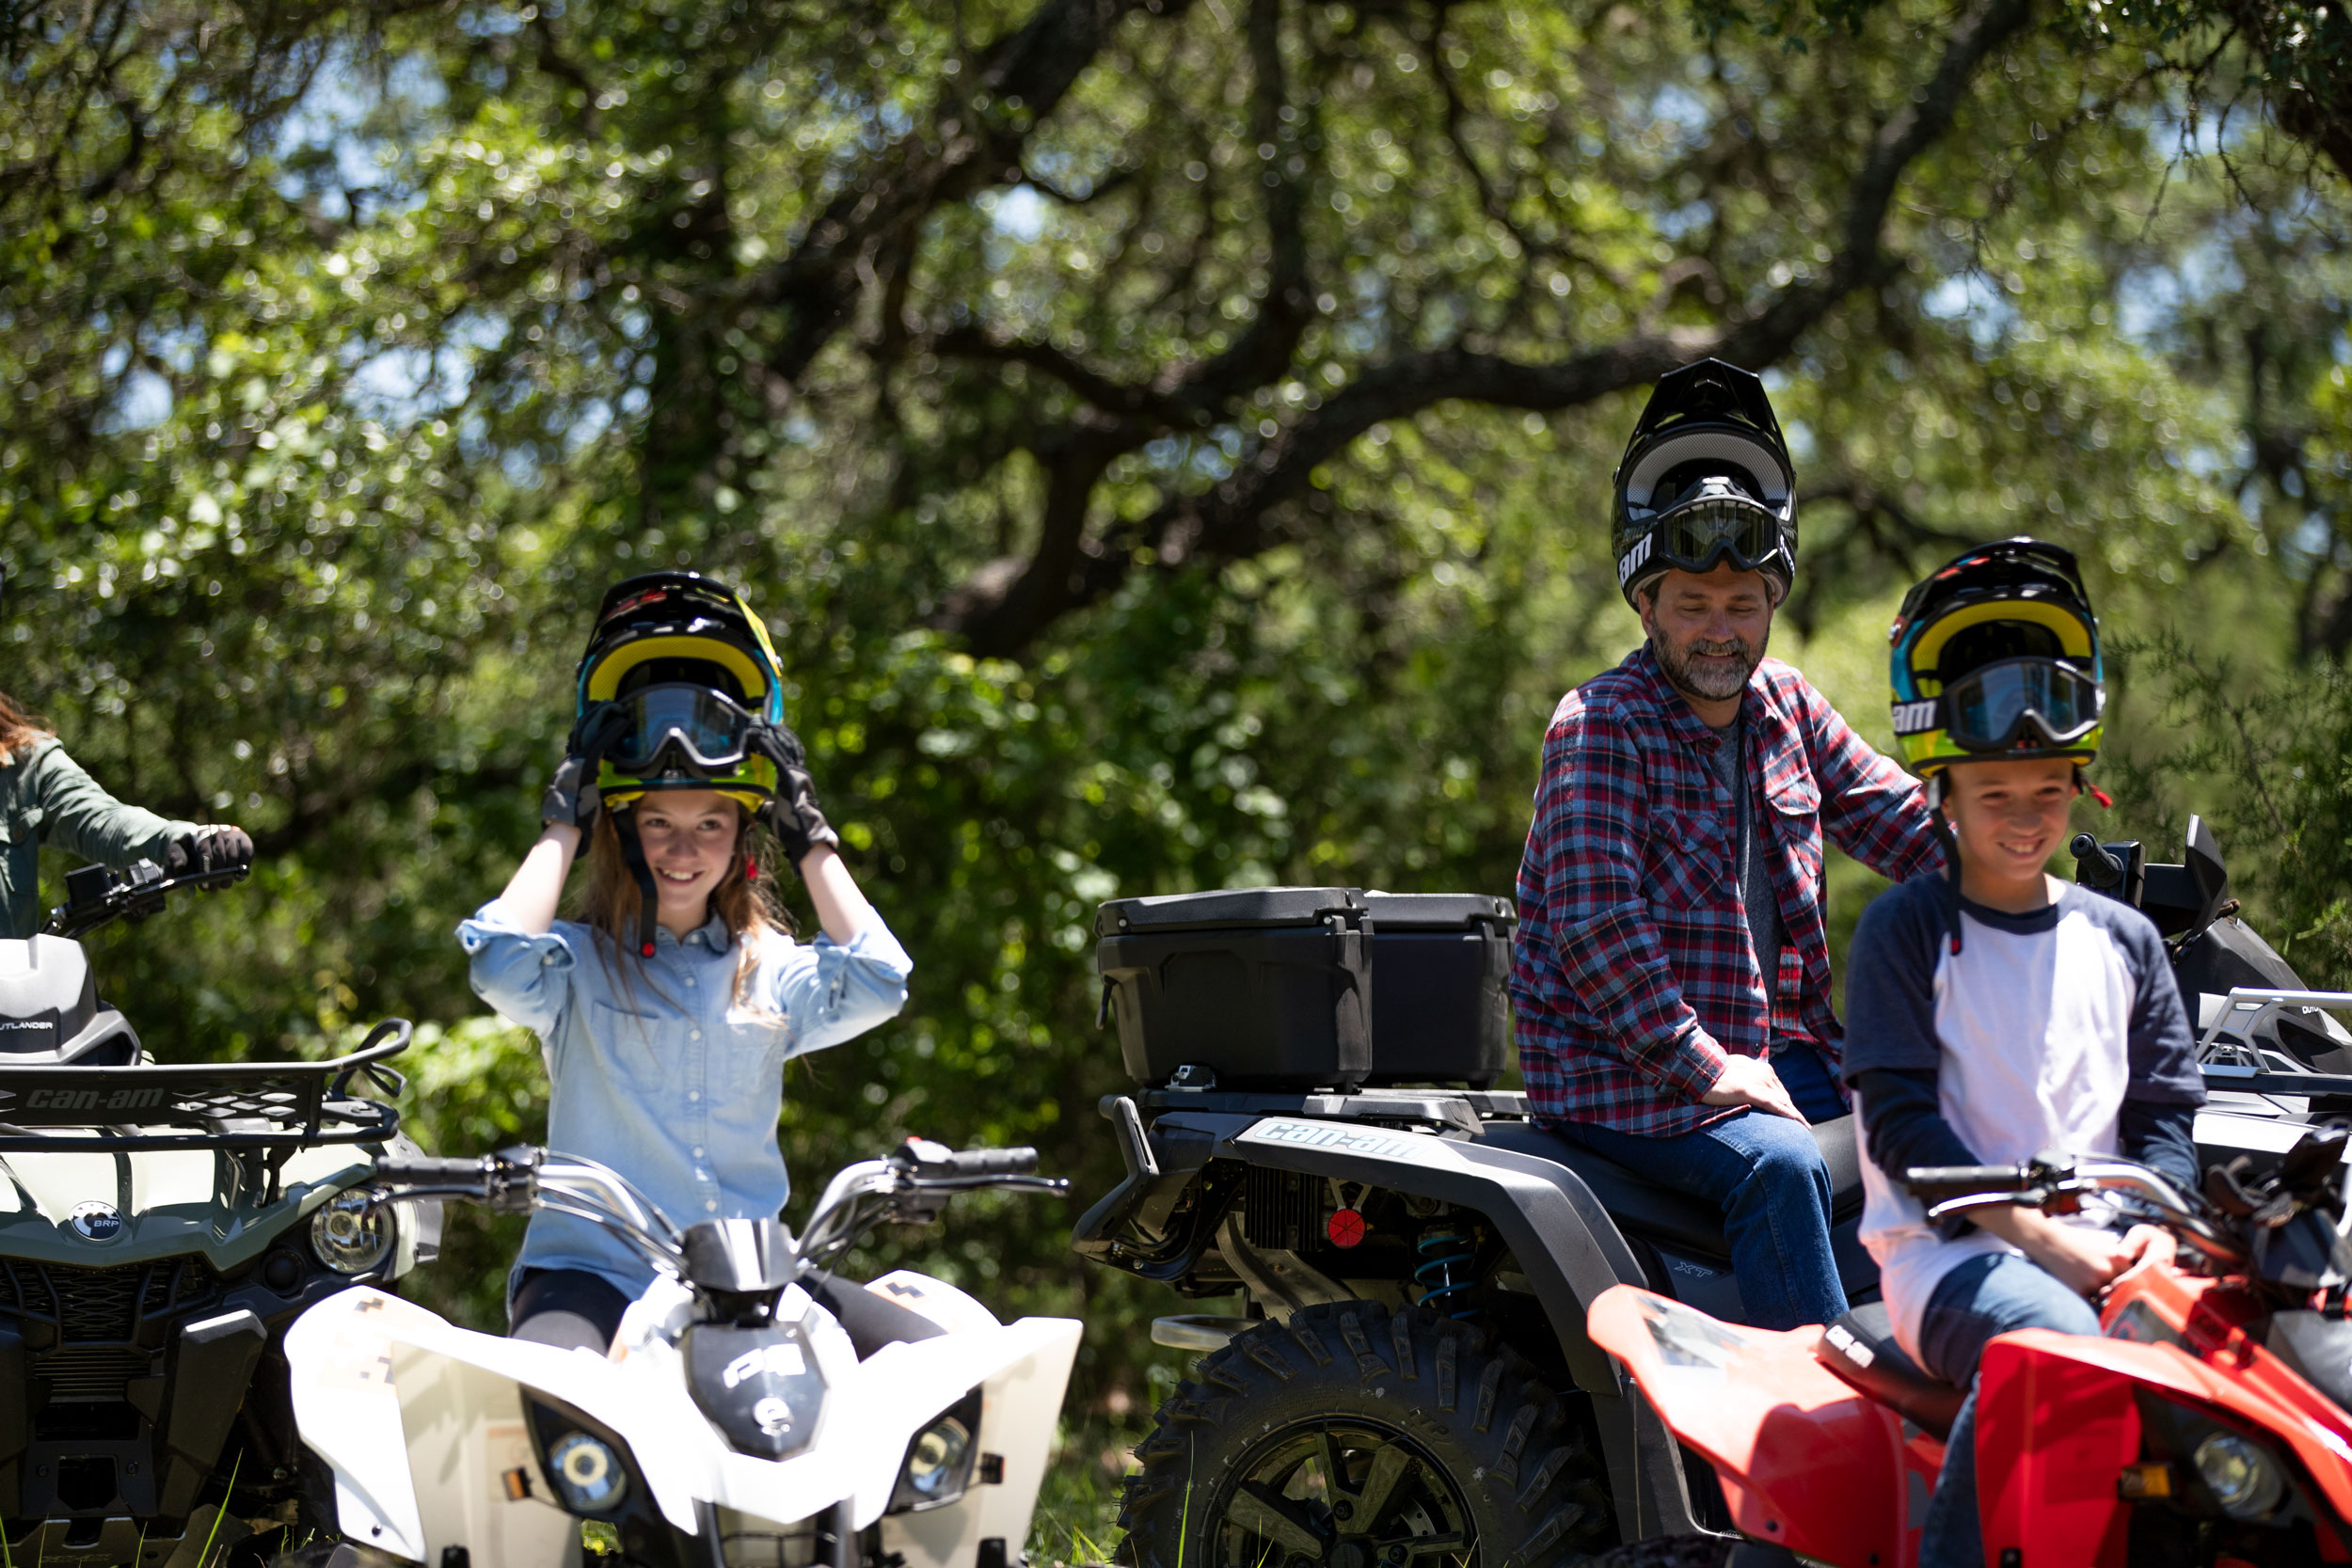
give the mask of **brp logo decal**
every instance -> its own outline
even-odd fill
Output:
[[[100,1243],[114,1242],[124,1230],[124,1222],[119,1211],[111,1204],[94,1200],[82,1203],[73,1208],[69,1216],[69,1222],[73,1230],[84,1239]]]

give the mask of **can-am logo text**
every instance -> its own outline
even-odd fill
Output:
[[[1934,698],[1894,705],[1892,708],[1893,727],[1898,735],[1918,733],[1934,728],[1937,722],[1939,703]]]
[[[59,1088],[30,1090],[24,1093],[22,1109],[56,1111],[133,1110],[159,1107],[166,1102],[166,1091],[158,1087],[105,1090]]]
[[[1317,1124],[1266,1119],[1238,1135],[1236,1141],[1247,1141],[1305,1145],[1369,1155],[1378,1155],[1403,1149],[1402,1139]]]

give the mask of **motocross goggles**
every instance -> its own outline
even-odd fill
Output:
[[[1936,700],[1897,705],[1899,732],[1912,735],[1940,728],[1952,746],[1972,753],[1994,753],[2035,743],[2026,726],[2039,734],[2041,745],[2063,747],[2082,740],[2099,727],[2104,702],[2103,689],[2096,680],[2062,661],[2042,658],[2016,658],[1985,665],[1957,678]]]
[[[1794,575],[1791,532],[1773,512],[1738,494],[1710,494],[1676,508],[1658,519],[1618,563],[1621,587],[1639,574],[1651,575],[1671,567],[1702,574],[1727,561],[1742,571],[1757,571],[1777,578],[1784,588]]]
[[[647,686],[616,700],[628,723],[605,752],[605,761],[622,774],[655,773],[665,752],[673,752],[692,770],[707,772],[735,768],[752,756],[752,736],[761,721],[732,699],[707,686],[690,683],[668,683]]]

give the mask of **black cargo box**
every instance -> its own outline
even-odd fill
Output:
[[[1122,899],[1101,905],[1095,923],[1104,1010],[1116,1019],[1124,1066],[1131,1077],[1146,1085],[1166,1085],[1181,1068],[1206,1069],[1220,1086],[1357,1087],[1371,1069],[1371,969],[1364,895],[1354,889],[1275,887]]]
[[[1374,985],[1370,1085],[1455,1084],[1489,1088],[1502,1076],[1512,1057],[1507,988],[1517,915],[1509,899],[1475,895],[1439,894],[1397,895],[1374,892],[1363,895],[1372,924]]]

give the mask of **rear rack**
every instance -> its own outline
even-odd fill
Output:
[[[1146,1113],[1189,1110],[1216,1113],[1299,1116],[1328,1119],[1421,1123],[1457,1129],[1474,1137],[1483,1130],[1483,1119],[1524,1119],[1528,1114],[1526,1095],[1518,1091],[1434,1087],[1304,1091],[1166,1087],[1139,1090],[1132,1098]]]
[[[0,1064],[0,1151],[211,1149],[262,1157],[274,1188],[278,1170],[300,1148],[382,1142],[396,1135],[400,1117],[394,1106],[361,1095],[364,1088],[393,1098],[405,1086],[402,1074],[381,1064],[408,1046],[414,1030],[406,1020],[391,1019],[376,1025],[353,1053],[325,1061],[98,1067]]]
[[[2262,1049],[2254,1036],[2264,1023],[2291,1009],[2352,1009],[2352,992],[2234,987],[2200,1035],[2195,1051],[2208,1089],[2270,1095],[2352,1098],[2352,1074],[2317,1072]]]

